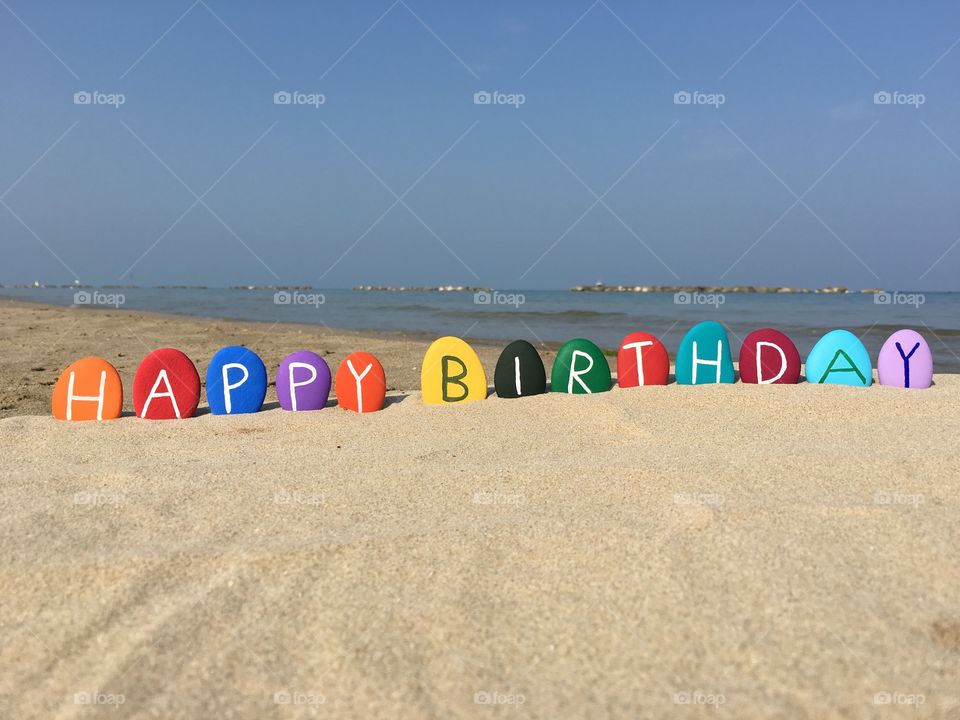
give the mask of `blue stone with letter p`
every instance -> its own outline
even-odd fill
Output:
[[[266,368],[261,358],[250,349],[239,346],[228,346],[217,351],[211,361],[206,374],[206,392],[209,406],[212,414],[217,415],[253,413],[260,411],[264,401],[268,384]]]

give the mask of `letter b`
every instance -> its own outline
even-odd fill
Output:
[[[450,355],[444,355],[441,360],[441,385],[442,400],[445,402],[459,402],[465,399],[469,392],[468,386],[462,381],[467,375],[467,368],[464,362],[460,358]],[[459,366],[459,373],[455,375],[450,374],[450,363],[454,363]],[[461,391],[458,395],[450,395],[450,385],[455,385],[459,387]]]

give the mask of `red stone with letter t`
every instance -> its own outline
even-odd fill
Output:
[[[618,385],[622,388],[635,387],[643,385],[667,385],[669,373],[669,356],[662,342],[653,335],[643,332],[635,332],[624,338],[619,347],[617,355],[617,367]]]

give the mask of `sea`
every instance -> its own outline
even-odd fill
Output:
[[[735,354],[749,331],[772,326],[792,337],[803,358],[820,336],[833,329],[844,328],[860,337],[874,358],[889,335],[900,328],[914,328],[926,338],[933,352],[936,372],[960,373],[960,292],[907,292],[827,294],[574,292],[567,290],[503,290],[495,292],[361,291],[346,289],[146,288],[76,288],[62,287],[2,287],[0,293],[8,297],[63,306],[107,307],[239,320],[314,324],[334,329],[407,332],[439,337],[445,335],[500,341],[525,339],[539,346],[553,346],[575,337],[589,338],[605,349],[615,349],[625,335],[639,330],[659,336],[673,355],[685,333],[700,320],[717,320],[727,327]]]

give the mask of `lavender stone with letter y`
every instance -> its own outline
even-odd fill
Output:
[[[931,350],[922,336],[914,330],[902,329],[892,334],[882,347],[879,353],[877,367],[880,385],[920,389],[928,388],[932,385],[933,373],[933,363]]]

